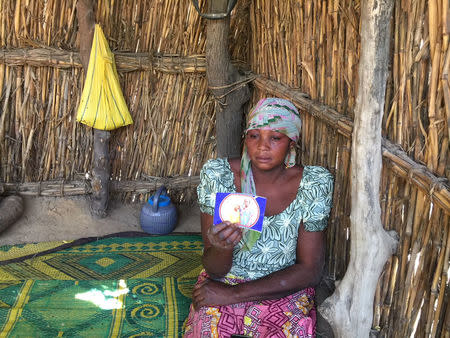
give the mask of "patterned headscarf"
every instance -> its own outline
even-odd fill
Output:
[[[290,101],[278,98],[266,98],[260,100],[254,108],[250,112],[247,119],[247,126],[245,134],[250,130],[257,129],[270,130],[282,133],[289,137],[292,141],[297,142],[299,138],[302,123],[297,109]],[[251,167],[251,162],[247,152],[247,148],[244,142],[240,171],[241,177],[241,192],[256,195],[256,190]],[[244,237],[247,248],[250,249],[259,237],[259,233],[255,231],[247,231]],[[296,150],[293,146],[287,154],[285,160],[286,167],[291,167],[295,165]]]

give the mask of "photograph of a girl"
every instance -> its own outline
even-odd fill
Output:
[[[324,264],[325,230],[332,203],[333,178],[327,169],[317,166],[302,166],[296,164],[296,144],[299,139],[302,125],[298,111],[290,101],[276,98],[261,99],[248,115],[242,158],[221,158],[209,160],[202,168],[198,190],[198,201],[201,212],[201,224],[204,247],[202,262],[204,267],[193,290],[193,301],[186,324],[185,337],[230,337],[237,335],[260,337],[315,337],[316,312],[314,302],[314,288],[320,281]],[[227,222],[212,226],[216,192],[241,192],[265,197],[267,201],[262,232],[247,231],[235,223]]]

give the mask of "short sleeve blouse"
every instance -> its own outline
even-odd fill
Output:
[[[229,275],[235,277],[247,279],[257,279],[276,271],[283,269],[295,263],[298,232],[299,226],[302,220],[306,231],[321,231],[326,228],[332,202],[333,184],[333,177],[325,168],[317,166],[305,166],[296,197],[287,208],[278,214],[264,217],[263,229],[260,237],[250,251],[241,250],[244,245],[243,240],[235,246],[233,254],[233,263]],[[202,212],[213,215],[215,202],[215,193],[220,192],[237,192],[234,183],[234,176],[227,158],[211,159],[203,166],[200,175],[200,183],[197,188],[199,208]]]

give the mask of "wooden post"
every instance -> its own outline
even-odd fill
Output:
[[[92,191],[90,202],[90,209],[93,216],[102,218],[106,217],[108,204],[109,194],[110,167],[109,146],[110,132],[101,130],[94,129],[94,138],[93,165],[91,181]],[[92,0],[78,0],[77,7],[77,14],[79,26],[80,56],[81,62],[86,73],[87,72],[95,27],[95,20]]]
[[[231,63],[228,48],[229,24],[230,20],[229,16],[224,19],[216,20],[208,20],[207,25],[206,50],[207,66],[206,73],[209,87],[216,100],[215,106],[216,116],[216,131],[217,157],[239,157],[241,152],[241,142],[242,126],[243,106],[248,100],[250,96],[249,90],[247,84],[237,89],[231,85],[239,81],[241,77],[235,68]],[[209,11],[213,13],[222,13],[226,12],[228,0],[211,0]]]
[[[369,337],[373,316],[373,304],[375,292],[379,277],[387,260],[395,251],[397,242],[395,233],[385,231],[382,225],[379,192],[382,162],[381,151],[381,127],[384,105],[390,41],[390,22],[393,4],[393,0],[364,0],[361,4],[361,56],[359,64],[359,85],[355,109],[355,118],[352,141],[351,168],[351,190],[351,250],[349,266],[343,279],[334,292],[318,309],[330,323],[336,337]]]

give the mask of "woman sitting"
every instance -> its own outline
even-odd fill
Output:
[[[242,159],[217,159],[208,161],[201,170],[198,197],[201,213],[201,224],[204,249],[202,260],[204,266],[193,292],[193,303],[186,324],[185,337],[228,337],[235,335],[266,337],[283,337],[287,336],[314,337],[316,317],[314,303],[314,286],[320,282],[324,261],[324,232],[331,206],[333,183],[332,175],[323,167],[295,165],[295,145],[300,136],[301,122],[298,111],[292,103],[284,99],[269,98],[260,100],[249,114]],[[216,192],[242,192],[265,197],[267,201],[262,232],[247,230],[229,222],[212,226]]]

